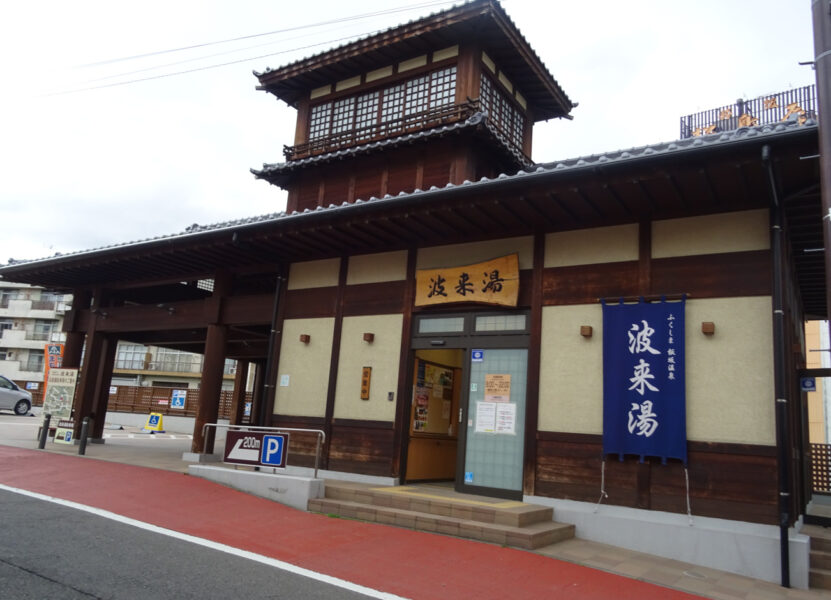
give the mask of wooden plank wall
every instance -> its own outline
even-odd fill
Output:
[[[328,468],[332,470],[371,475],[392,476],[393,444],[393,422],[334,419],[329,447]],[[316,447],[317,436],[312,433],[291,432],[290,437],[287,464],[295,466],[313,467]],[[271,426],[323,430],[324,421],[323,417],[306,417],[282,415],[273,415]]]
[[[688,445],[691,508],[694,515],[772,524],[778,524],[775,447],[694,442]],[[602,435],[593,435],[547,432],[537,432],[536,495],[596,503],[601,496]],[[622,462],[609,456],[606,463],[605,486],[608,497],[603,503],[665,512],[686,513],[685,477],[683,467],[679,461],[670,461],[664,466],[659,459],[647,459],[642,465],[636,457],[628,457]]]

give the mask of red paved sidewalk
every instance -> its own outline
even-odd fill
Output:
[[[0,483],[110,511],[137,520],[274,558],[362,585],[414,599],[439,598],[504,599],[508,598],[653,599],[690,599],[696,596],[519,550],[438,535],[306,513],[195,477],[176,473],[85,458],[0,446]]]

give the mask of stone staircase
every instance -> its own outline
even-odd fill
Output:
[[[308,511],[444,534],[526,549],[536,549],[574,537],[574,525],[553,522],[553,508],[513,501],[459,494],[445,487],[430,484],[387,487],[328,480],[325,483],[325,497],[309,500]]]
[[[811,537],[810,548],[809,585],[811,589],[820,589],[831,590],[831,529],[813,525],[808,525],[803,527],[800,532]]]

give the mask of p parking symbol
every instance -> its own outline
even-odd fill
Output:
[[[285,435],[264,435],[260,462],[265,465],[279,467],[285,467],[286,455],[285,449],[287,438]]]

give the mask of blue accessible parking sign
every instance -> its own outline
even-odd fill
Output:
[[[282,433],[277,435],[264,435],[260,460],[261,464],[274,467],[285,467],[286,457],[285,449],[287,440],[287,436]]]

